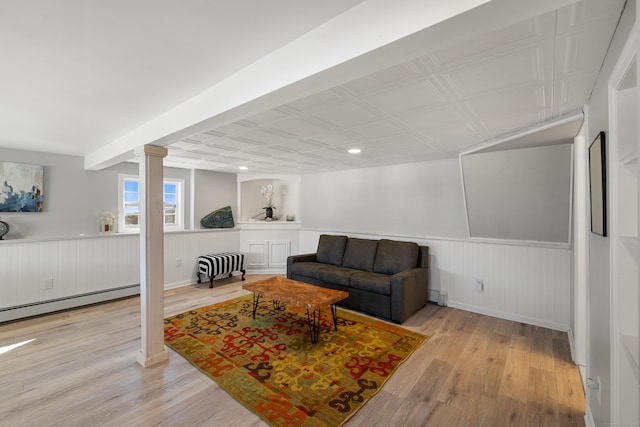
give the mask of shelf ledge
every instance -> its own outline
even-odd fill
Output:
[[[624,242],[626,244],[634,246],[639,246],[638,236],[619,236],[620,241]]]
[[[635,149],[630,152],[622,155],[619,160],[620,163],[624,165],[632,165],[636,163],[638,155],[638,153],[637,149]]]

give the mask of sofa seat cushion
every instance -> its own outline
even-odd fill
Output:
[[[347,241],[347,236],[321,235],[319,241],[316,256],[316,260],[319,262],[339,266],[341,265]]]
[[[378,242],[377,240],[362,239],[354,238],[349,238],[347,242],[345,251],[342,262],[343,267],[356,269],[371,272],[373,269]]]
[[[327,266],[321,263],[315,262],[299,262],[291,265],[291,272],[294,274],[307,277],[316,279],[320,279],[320,271]]]
[[[381,239],[378,244],[373,271],[377,273],[393,275],[399,272],[415,268],[417,265],[419,250],[417,243],[411,242],[405,242]]]
[[[343,286],[349,286],[351,276],[355,274],[358,271],[356,270],[340,267],[326,265],[318,270],[318,278],[325,282]]]
[[[350,286],[353,288],[382,295],[391,295],[391,275],[366,272],[356,272],[351,277]]]

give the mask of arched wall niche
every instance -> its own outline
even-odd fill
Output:
[[[272,200],[272,205],[275,207],[274,212],[274,220],[281,221],[286,221],[288,216],[294,216],[296,221],[299,221],[299,210],[300,176],[274,176],[238,175],[240,218],[240,222],[253,221],[264,221],[266,204],[261,192],[262,187],[270,184],[274,186],[275,191]]]

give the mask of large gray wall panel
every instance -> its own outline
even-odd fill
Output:
[[[572,146],[568,144],[560,145],[470,154],[462,156],[462,163],[470,236],[480,238],[568,243],[570,236],[570,220],[572,172]]]

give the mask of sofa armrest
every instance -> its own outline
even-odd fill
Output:
[[[429,292],[428,288],[429,270],[426,268],[413,268],[415,269],[406,270],[393,275],[391,279],[391,320],[398,324],[402,323],[415,312],[427,304]]]
[[[291,279],[291,267],[294,263],[299,262],[316,262],[316,253],[312,253],[310,254],[304,254],[289,256],[287,259],[287,278]]]

